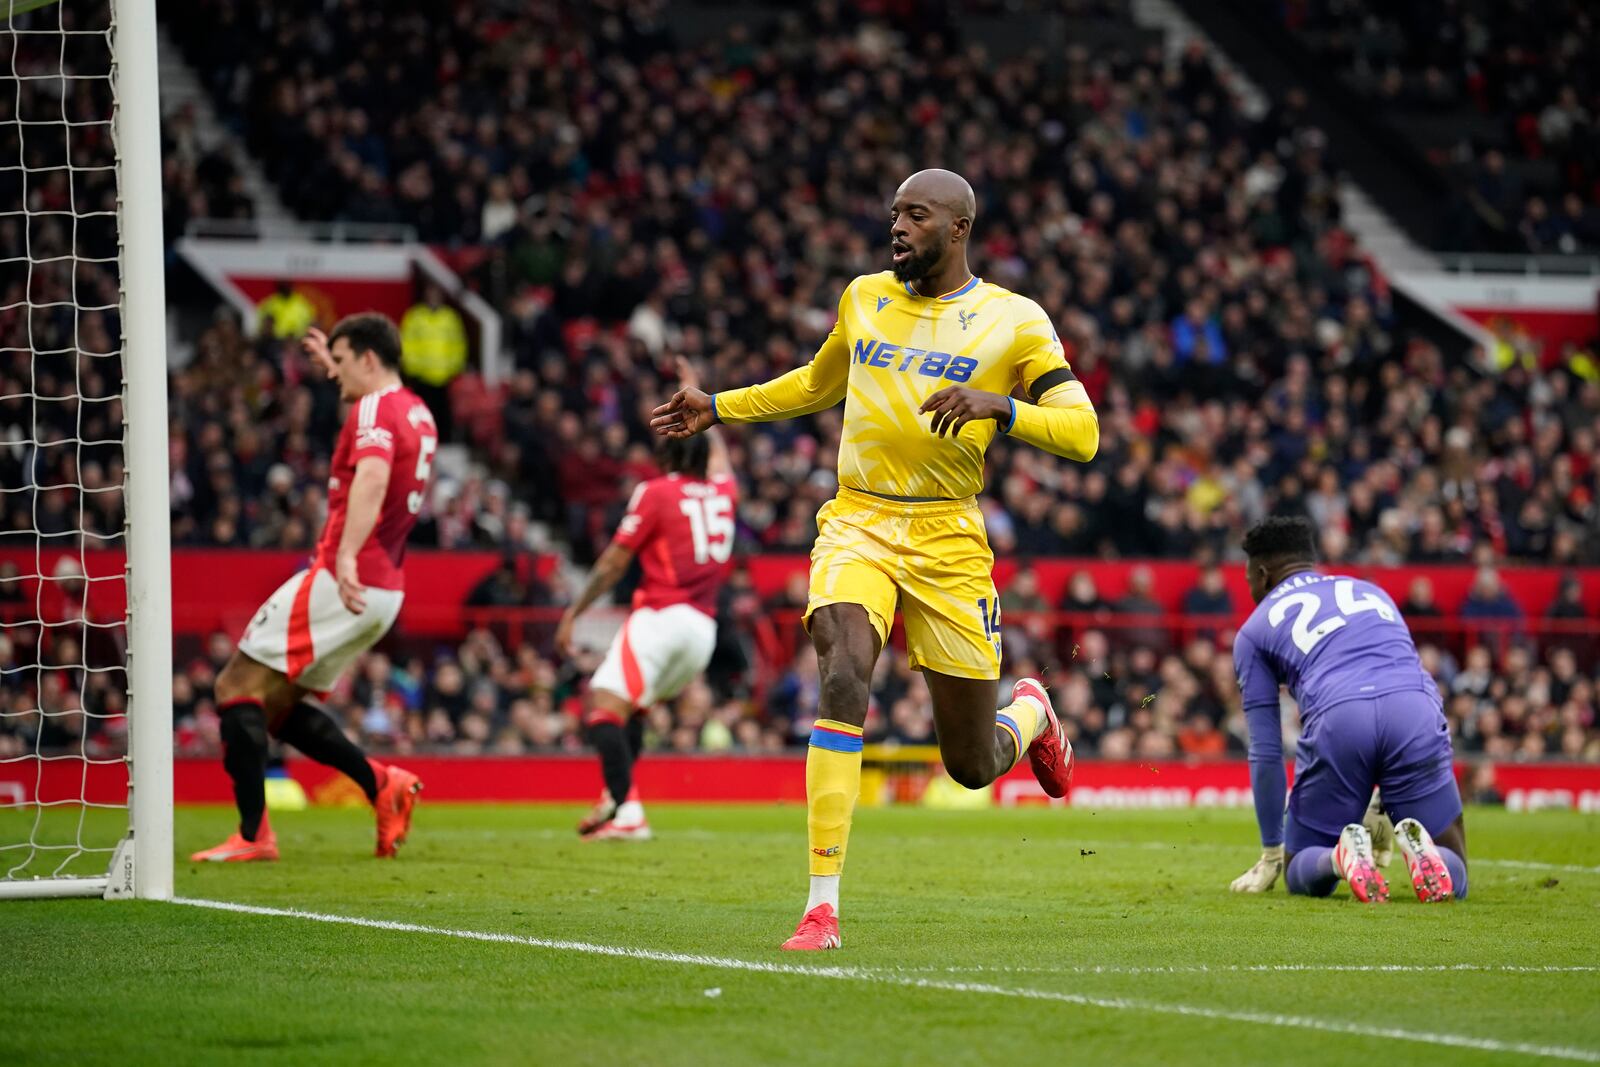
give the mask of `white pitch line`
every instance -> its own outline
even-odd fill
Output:
[[[1515,965],[1465,963],[1428,965],[1398,964],[1292,964],[1227,965],[1140,965],[1024,966],[992,965],[886,968],[885,973],[901,972],[966,974],[985,973],[1088,975],[1132,975],[1238,973],[1486,973],[1557,975],[1600,972],[1600,965]]]
[[[1482,865],[1521,869],[1587,874],[1600,874],[1600,866],[1587,866],[1567,864],[1557,864],[1533,861],[1526,861],[1499,859],[1471,859],[1469,865]]]
[[[191,898],[174,898],[173,904],[259,916],[280,917],[404,933],[415,933],[600,956],[737,971],[871,982],[912,988],[1071,1004],[1083,1007],[1160,1014],[1390,1040],[1589,1063],[1600,1063],[1600,1050],[1505,1041],[1456,1034],[1408,1030],[1303,1016],[1218,1009],[1201,1006],[926,978],[847,967],[812,967],[510,934],[426,926],[421,924]]]

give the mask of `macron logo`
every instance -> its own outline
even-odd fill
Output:
[[[876,310],[880,313],[884,307],[891,303],[893,298],[889,297],[878,297],[876,300]]]
[[[364,428],[359,431],[356,444],[356,448],[380,448],[387,450],[393,450],[393,434],[386,428],[373,426]]]

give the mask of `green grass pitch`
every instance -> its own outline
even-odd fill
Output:
[[[580,844],[572,833],[575,808],[424,805],[398,862],[372,860],[370,816],[351,809],[274,816],[284,860],[275,865],[178,866],[178,896],[410,924],[394,930],[148,902],[0,902],[0,1063],[248,1063],[943,1064],[1414,1063],[1600,1062],[1600,815],[1470,812],[1471,899],[1444,907],[1417,905],[1399,866],[1390,871],[1396,903],[1361,907],[1342,889],[1333,900],[1235,897],[1225,886],[1257,856],[1249,812],[932,811],[870,808],[856,815],[844,899],[844,951],[800,957],[775,951],[798,919],[805,892],[804,812],[798,808],[654,806],[655,842]],[[180,810],[177,829],[182,853],[220,840],[231,818],[221,809]],[[647,950],[643,956],[602,954],[601,948]],[[499,941],[441,933],[513,936]]]

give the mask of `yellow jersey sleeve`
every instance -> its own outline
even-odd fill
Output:
[[[773,421],[813,413],[834,406],[844,399],[847,391],[850,364],[844,312],[853,282],[841,296],[838,319],[811,361],[768,382],[744,388],[717,393],[713,397],[714,410],[719,420],[728,423]]]
[[[1063,347],[1055,330],[1043,309],[1033,300],[1013,295],[1014,337],[1011,355],[1018,382],[1027,396],[1037,401],[1040,395],[1034,391],[1036,384],[1043,378],[1049,379],[1056,372],[1069,370]]]
[[[1072,374],[1059,337],[1043,310],[1032,300],[1016,296],[1014,313],[1017,318],[1012,353],[1018,383],[1031,402],[1013,400],[1014,415],[1004,433],[1059,456],[1083,462],[1093,458],[1099,448],[1098,418],[1082,384]]]

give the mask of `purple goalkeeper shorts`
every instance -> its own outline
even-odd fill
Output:
[[[1310,846],[1333,846],[1345,825],[1362,821],[1375,785],[1381,788],[1382,805],[1394,820],[1414,817],[1435,837],[1444,831],[1462,812],[1447,723],[1436,698],[1423,691],[1409,690],[1339,703],[1316,715],[1301,737],[1296,751],[1295,776],[1285,819],[1285,849],[1290,855]]]

